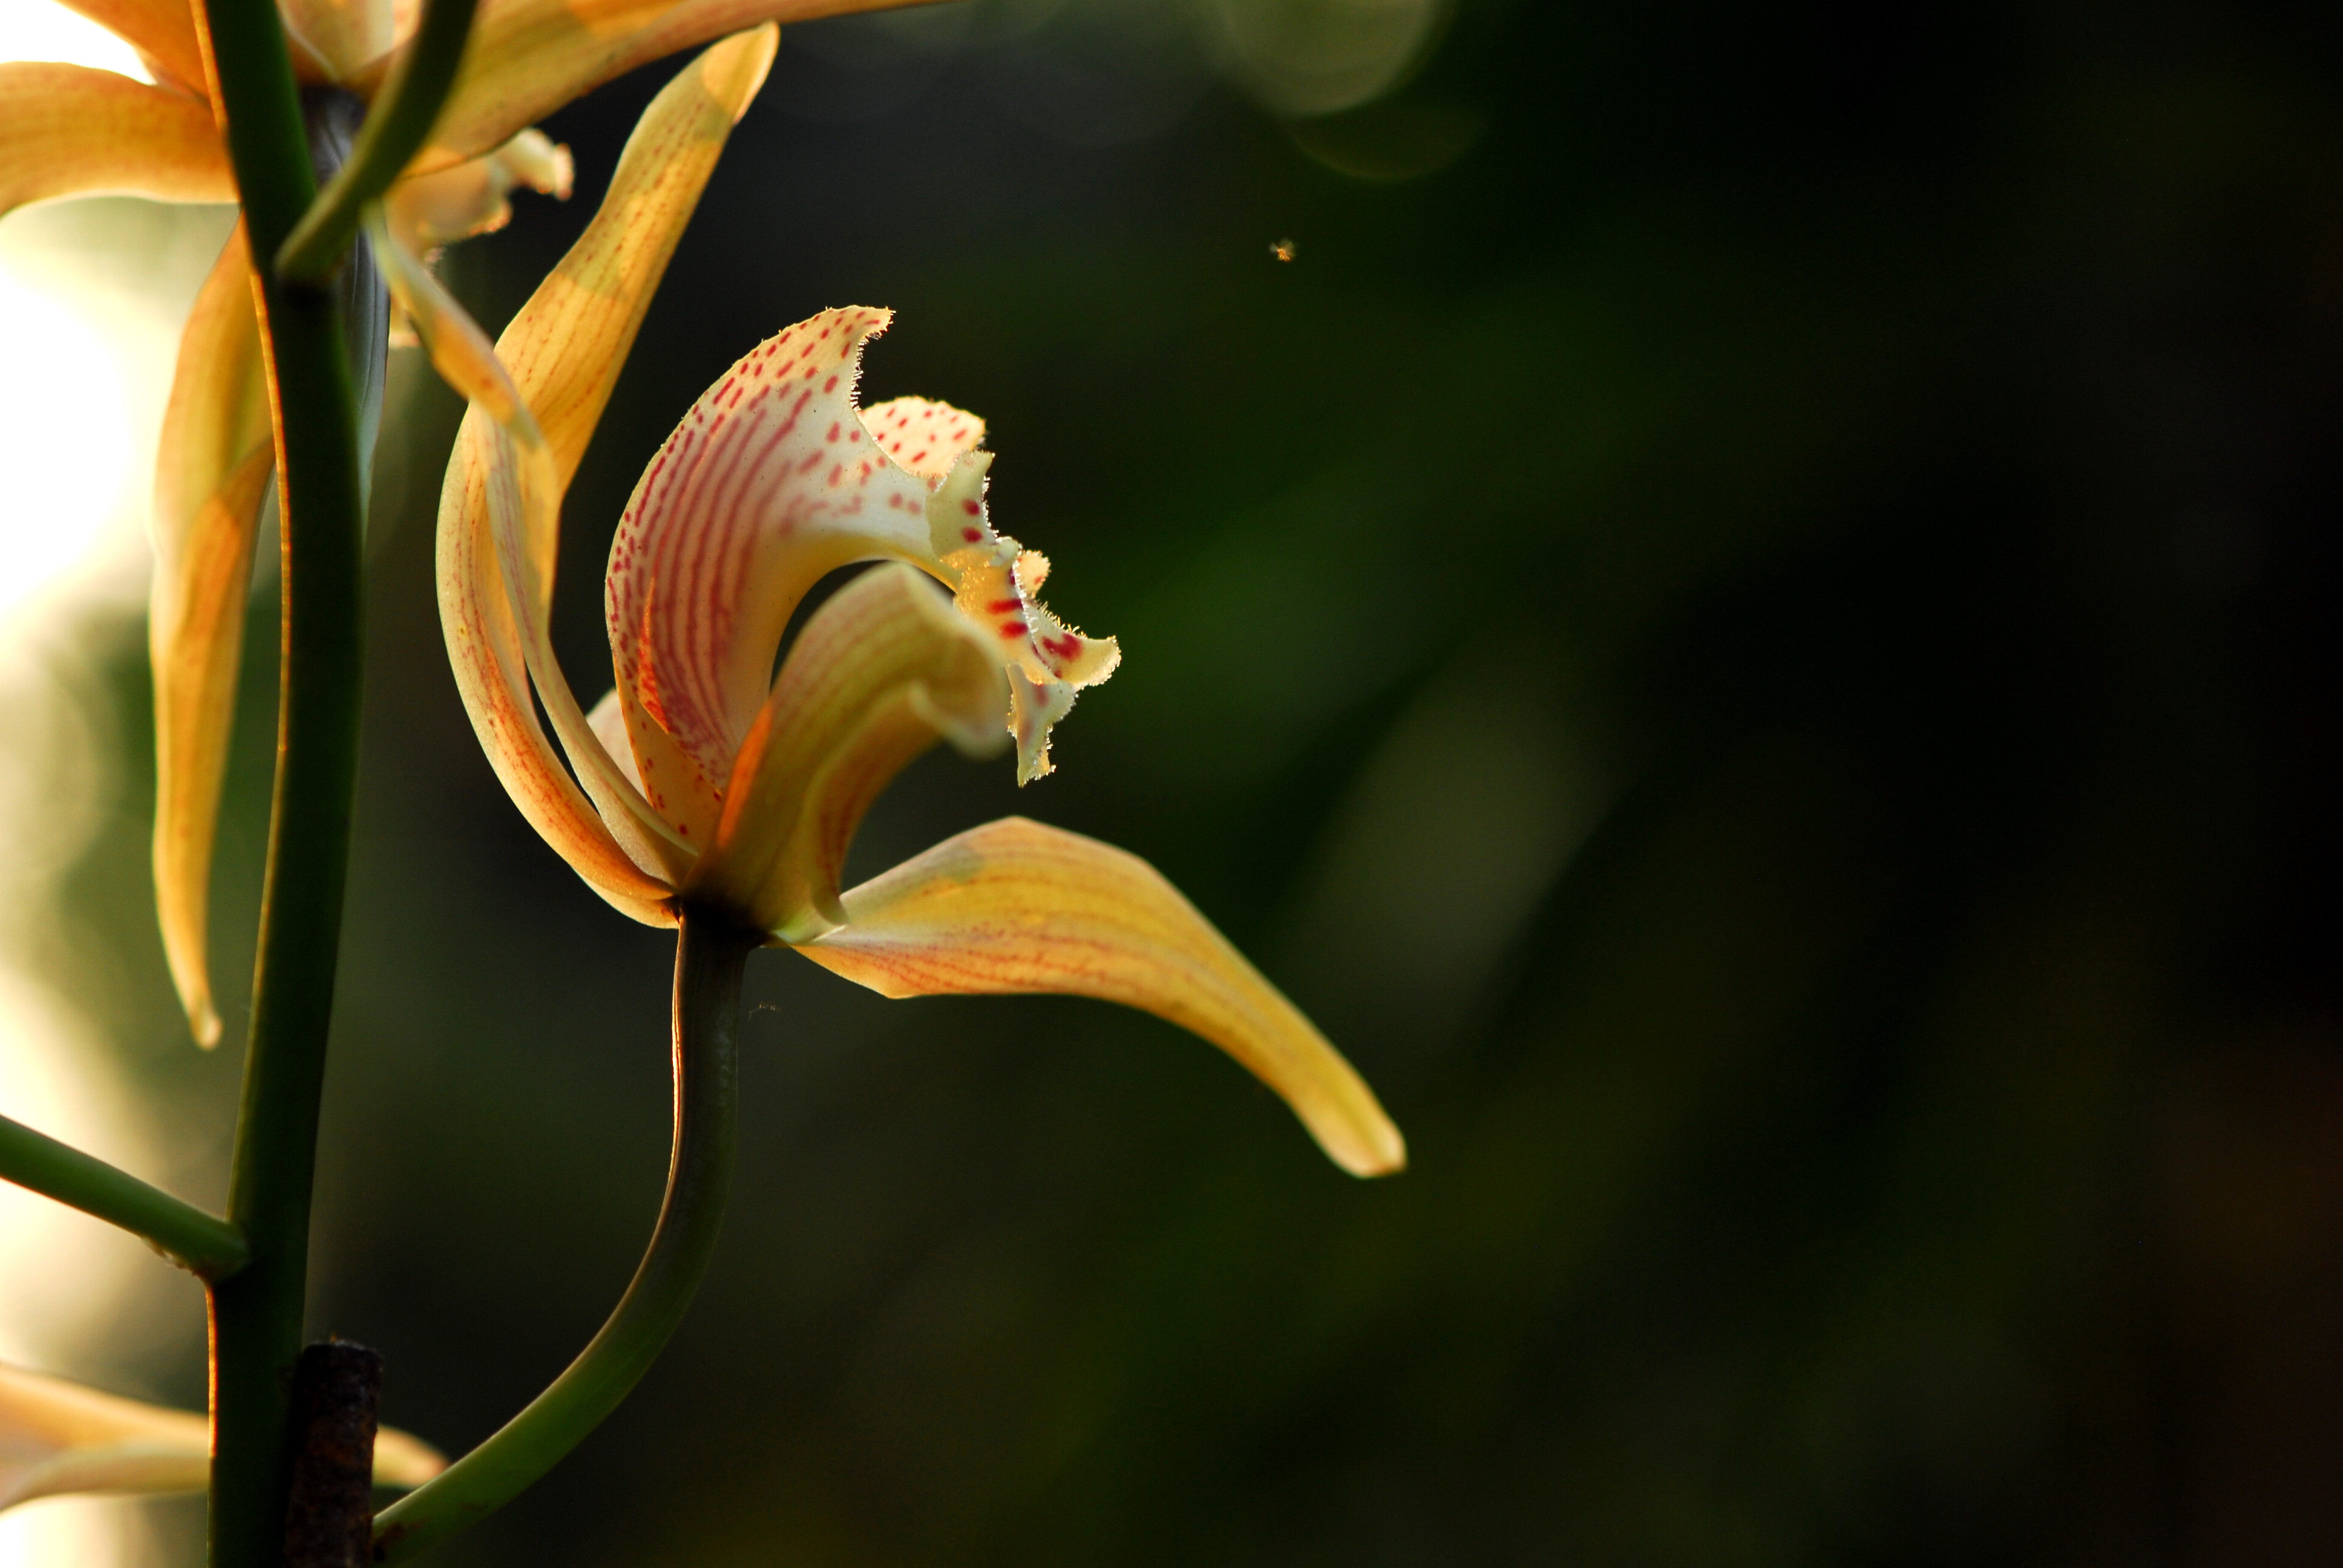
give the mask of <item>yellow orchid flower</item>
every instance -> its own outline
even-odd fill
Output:
[[[162,1493],[202,1491],[208,1483],[212,1446],[209,1422],[201,1415],[108,1394],[73,1382],[0,1364],[0,1511],[39,1498],[72,1493]],[[446,1468],[446,1458],[421,1439],[387,1427],[377,1432],[373,1460],[377,1485],[404,1489],[414,1488]]]
[[[274,466],[263,372],[249,288],[250,261],[240,233],[226,246],[189,317],[164,426],[156,478],[152,651],[156,686],[157,784],[155,870],[166,954],[196,1039],[209,1046],[220,1032],[206,971],[206,897],[255,529]],[[480,0],[457,83],[427,146],[385,199],[389,235],[415,254],[502,226],[516,185],[566,198],[570,186],[570,158],[530,124],[613,77],[653,59],[769,20],[795,20],[904,4],[908,0]],[[98,68],[35,62],[0,63],[0,216],[26,203],[85,195],[127,194],[176,202],[232,202],[237,194],[206,76],[191,0],[65,0],[136,47],[155,79],[151,85]],[[278,0],[294,64],[305,86],[343,88],[363,103],[380,92],[415,29],[419,9],[411,0]]]
[[[1037,598],[1049,562],[991,527],[981,419],[944,404],[903,397],[862,411],[855,397],[863,347],[890,319],[880,309],[831,309],[752,349],[699,400],[650,463],[616,531],[604,595],[617,686],[589,716],[578,705],[547,635],[560,502],[725,135],[762,77],[770,43],[746,34],[710,49],[647,110],[588,230],[491,347],[426,271],[392,255],[387,277],[443,373],[472,400],[443,489],[437,554],[442,619],[460,692],[495,769],[529,821],[606,900],[646,924],[673,925],[679,904],[717,913],[884,995],[1053,992],[1094,996],[1153,1011],[1222,1047],[1286,1099],[1336,1162],[1362,1176],[1400,1169],[1404,1145],[1369,1089],[1339,1053],[1156,870],[1125,850],[1014,817],[967,831],[851,891],[838,887],[847,848],[866,808],[900,768],[940,738],[972,752],[1015,740],[1022,780],[1048,772],[1049,733],[1078,692],[1114,670],[1117,645],[1067,628]],[[810,616],[776,677],[774,656],[799,600],[827,571],[859,561],[890,562],[858,578]],[[536,716],[541,700],[575,779]]]

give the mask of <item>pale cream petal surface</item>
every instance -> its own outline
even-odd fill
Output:
[[[61,0],[64,5],[104,26],[137,49],[158,79],[201,98],[206,95],[206,79],[193,9],[185,0]]]
[[[394,46],[395,8],[384,0],[276,0],[298,65],[304,65],[327,81],[354,86],[369,64],[384,57]]]
[[[478,155],[608,81],[666,55],[769,22],[784,24],[851,12],[888,8],[919,0],[483,0],[471,43],[448,106],[413,169],[425,173]],[[388,60],[377,63],[372,75],[387,74]]]
[[[847,925],[798,949],[814,961],[888,997],[951,994],[1067,993],[1102,999],[1151,1011],[1222,1047],[1288,1101],[1332,1159],[1354,1175],[1383,1175],[1405,1165],[1404,1142],[1363,1081],[1314,1028],[1153,867],[1127,850],[1012,817],[958,835],[844,895]]]
[[[179,202],[226,202],[236,199],[233,176],[207,104],[184,93],[137,82],[112,72],[73,65],[39,62],[0,62],[0,215],[35,201],[112,193]]]
[[[808,939],[845,920],[838,898],[847,849],[870,802],[904,765],[941,739],[975,754],[1006,742],[998,721],[1005,696],[1000,663],[977,632],[957,615],[934,584],[909,567],[890,562],[865,573],[840,589],[807,619],[735,764],[716,841],[685,890],[689,898],[730,906],[750,924],[792,940]]]
[[[274,456],[247,247],[239,224],[199,292],[185,327],[156,459],[149,638],[155,694],[156,793],[153,856],[158,917],[167,961],[196,1039],[208,1048],[220,1031],[206,967],[207,897],[217,812],[228,748],[257,519],[273,470]]]
[[[166,1493],[201,1490],[207,1483],[211,1444],[209,1424],[204,1416],[109,1394],[73,1382],[0,1364],[0,1510],[40,1497],[82,1493]],[[377,1433],[374,1467],[377,1485],[417,1486],[447,1466],[443,1454],[410,1434],[387,1427]]]

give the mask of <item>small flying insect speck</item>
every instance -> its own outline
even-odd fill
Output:
[[[1295,259],[1297,248],[1294,241],[1290,238],[1277,240],[1270,246],[1269,249],[1273,257],[1281,262],[1291,262]]]

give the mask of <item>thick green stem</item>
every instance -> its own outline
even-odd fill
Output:
[[[204,1277],[222,1280],[242,1267],[248,1258],[248,1249],[235,1227],[97,1159],[5,1117],[0,1117],[0,1178],[71,1206],[140,1236],[179,1264]]]
[[[746,957],[762,940],[719,917],[686,910],[679,931],[673,1002],[674,1133],[665,1198],[650,1244],[618,1306],[595,1338],[554,1383],[509,1422],[441,1474],[384,1511],[376,1521],[376,1562],[405,1562],[501,1506],[542,1475],[615,1410],[655,1360],[683,1316],[712,1255],[730,1176],[735,1145],[737,1035],[739,988]]]
[[[290,1453],[290,1379],[302,1345],[314,1152],[333,996],[356,769],[362,644],[362,510],[356,399],[333,296],[320,289],[283,286],[263,276],[258,298],[275,417],[283,525],[283,623],[278,753],[249,1045],[233,1161],[228,1217],[250,1246],[250,1263],[211,1291],[214,1455],[210,1523],[213,1568],[276,1568],[282,1561]],[[205,47],[256,257],[273,257],[314,196],[316,185],[301,107],[281,25],[271,0],[206,0]]]

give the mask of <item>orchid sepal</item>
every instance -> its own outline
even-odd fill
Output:
[[[821,966],[890,998],[950,994],[1078,993],[1151,1012],[1224,1049],[1287,1101],[1333,1161],[1356,1176],[1390,1174],[1405,1167],[1405,1142],[1363,1081],[1314,1027],[1154,868],[1130,851],[1013,816],[960,834],[844,894],[845,923],[796,950]]]

